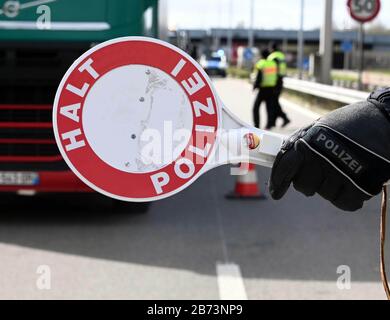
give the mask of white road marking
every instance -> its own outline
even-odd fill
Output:
[[[216,268],[218,282],[219,294],[221,300],[248,300],[244,284],[242,277],[240,268],[237,264],[229,263],[217,263]]]
[[[241,272],[239,265],[230,262],[228,250],[226,241],[225,236],[225,232],[223,227],[221,210],[218,197],[217,186],[214,175],[211,185],[213,186],[212,191],[213,198],[215,205],[215,209],[217,224],[220,236],[222,251],[224,262],[217,262],[216,266],[216,270],[219,293],[220,300],[248,300]]]

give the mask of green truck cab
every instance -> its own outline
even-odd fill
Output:
[[[88,192],[92,191],[85,185],[68,169],[61,156],[55,142],[52,127],[52,105],[57,87],[66,71],[76,58],[93,46],[100,42],[122,36],[148,36],[158,38],[165,38],[167,33],[166,28],[165,1],[161,0],[26,0],[22,1],[0,0],[0,192],[27,194],[54,192]]]
[[[162,5],[156,0],[56,0],[31,0],[29,1],[4,1],[0,8],[0,40],[21,41],[75,41],[100,42],[116,37],[132,35],[144,35],[154,37],[160,37],[159,22],[163,14],[160,10]]]

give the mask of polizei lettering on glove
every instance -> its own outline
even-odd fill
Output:
[[[334,137],[331,137],[324,132],[324,130],[321,130],[314,139],[314,143],[322,152],[326,156],[330,155],[331,160],[335,160],[340,163],[346,166],[351,171],[355,174],[359,174],[363,170],[363,166],[357,158],[351,152],[346,150],[345,146],[339,142],[339,140]]]

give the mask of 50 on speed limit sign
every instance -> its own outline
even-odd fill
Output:
[[[371,21],[376,18],[379,13],[381,8],[381,4],[380,0],[348,0],[348,7],[351,15],[353,19],[361,23],[365,23]]]

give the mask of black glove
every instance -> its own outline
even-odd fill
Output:
[[[316,192],[342,210],[353,211],[360,209],[365,201],[380,193],[383,185],[390,179],[390,88],[377,91],[371,94],[367,101],[347,106],[337,110],[318,120],[308,127],[298,131],[286,140],[273,166],[270,183],[270,193],[275,200],[282,198],[292,181],[295,189],[308,196],[313,196]]]

